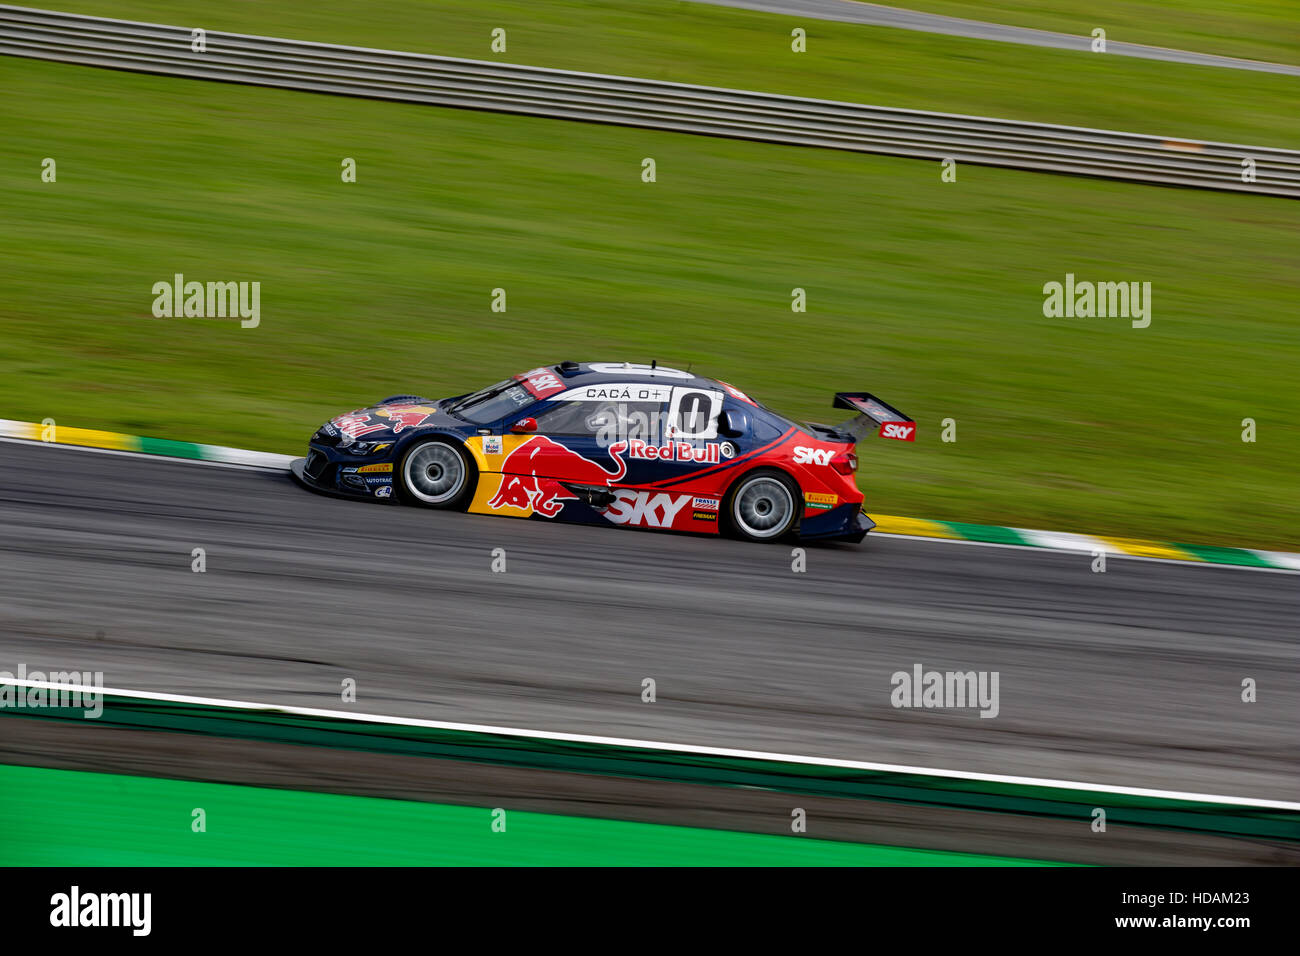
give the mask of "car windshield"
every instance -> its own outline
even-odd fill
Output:
[[[525,406],[533,403],[534,399],[519,382],[509,379],[469,395],[446,408],[448,412],[475,424],[486,424],[500,419]]]

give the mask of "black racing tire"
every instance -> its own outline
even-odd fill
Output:
[[[746,473],[731,486],[724,499],[722,513],[725,529],[731,536],[751,541],[780,541],[791,537],[797,529],[802,512],[803,498],[795,481],[786,473],[774,468],[760,468]]]
[[[393,480],[399,496],[405,503],[446,510],[464,510],[472,499],[478,480],[477,467],[468,452],[458,443],[445,438],[434,438],[411,445],[404,453],[396,469]]]

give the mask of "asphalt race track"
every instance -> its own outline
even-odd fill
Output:
[[[1300,711],[1300,579],[1293,575],[1111,558],[1106,574],[1091,573],[1090,556],[871,536],[861,545],[808,546],[806,574],[791,572],[791,547],[444,513],[323,497],[297,487],[286,474],[93,452],[61,446],[0,441],[0,669],[103,671],[106,686],[560,731],[1294,801],[1297,715]],[[893,708],[889,675],[919,663],[927,669],[999,671],[1001,713]],[[341,680],[357,679],[357,704],[340,704]],[[1258,681],[1258,703],[1240,702],[1241,680]],[[506,549],[507,572],[490,571],[494,548]],[[657,702],[640,699],[645,677],[657,681]],[[206,573],[190,570],[195,547],[206,550]]]

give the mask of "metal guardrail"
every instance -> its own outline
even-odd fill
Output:
[[[123,21],[0,5],[0,54],[125,70],[442,106],[503,112],[852,151],[1135,181],[1300,198],[1300,151],[1158,137],[1149,135],[883,107],[508,64],[216,32],[205,33],[205,52],[193,52],[191,28]],[[1253,161],[1255,182],[1243,182],[1244,160]]]

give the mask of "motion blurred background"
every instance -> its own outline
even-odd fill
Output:
[[[286,475],[3,443],[0,456],[0,666],[100,672],[135,697],[111,702],[104,720],[5,708],[0,748],[0,863],[921,862],[1279,863],[1296,861],[1295,751],[1297,593],[1291,575],[1133,560],[1104,575],[1084,556],[872,536],[865,546],[810,549],[805,574],[781,548],[330,501],[293,486]],[[1300,220],[1295,199],[967,165],[947,183],[937,162],[155,76],[0,55],[0,418],[298,455],[320,421],[392,394],[454,395],[560,359],[657,361],[723,379],[797,419],[835,420],[834,391],[875,391],[918,421],[918,442],[864,441],[859,450],[868,513],[1299,552],[1296,464],[1300,457]],[[1247,70],[819,19],[869,9],[850,0],[771,0],[804,15],[668,0],[361,0],[248,2],[48,0],[63,11],[227,31],[1261,147],[1300,148],[1300,32],[1293,3],[907,0],[911,10],[1261,61],[1276,66]],[[848,793],[838,770],[803,790],[705,770],[692,756],[680,777],[573,761],[576,750],[486,742],[328,739],[224,705],[232,700],[752,750],[999,775],[997,800],[936,798],[935,773],[859,774]],[[925,666],[1003,675],[1004,704],[993,721],[961,707],[912,710],[891,702],[891,675]],[[154,317],[154,286],[186,280],[260,283],[260,321]],[[1152,321],[1044,316],[1045,283],[1150,282]],[[1006,775],[1090,781],[1106,793],[1032,787],[1000,789]],[[222,699],[176,712],[146,696],[160,691]],[[1125,786],[1180,791],[1168,802],[1113,799]],[[509,806],[516,841],[497,841],[485,814]],[[200,805],[223,823],[196,842],[187,814]],[[816,829],[790,840],[793,793]],[[1213,813],[1184,801],[1187,793],[1228,794]],[[1110,837],[1090,828],[1097,805],[1114,814]],[[330,729],[382,738],[363,718]],[[191,548],[211,550],[211,565],[196,575]],[[660,681],[657,702],[641,698],[646,674]],[[486,563],[508,546],[509,575]]]
[[[874,442],[862,457],[868,510],[931,518],[1295,550],[1299,544],[1295,467],[1300,448],[1297,207],[1293,200],[1151,186],[965,165],[945,184],[937,163],[158,77],[1,57],[4,199],[0,408],[7,417],[297,454],[322,419],[392,393],[451,394],[560,358],[656,360],[727,379],[790,415],[824,421],[833,391],[867,388],[887,397],[921,423],[916,446]],[[59,0],[58,9],[130,19],[945,111],[1270,146],[1300,147],[1295,76],[1080,53],[690,3],[481,0],[234,3]],[[915,8],[1084,35],[1100,23],[1117,39],[1300,64],[1294,6],[1284,3],[975,3],[916,0]],[[1045,319],[1042,286],[1069,273],[1095,281],[1151,281],[1154,321],[1141,331],[1118,319]],[[151,316],[153,282],[186,278],[262,282],[262,324]],[[807,29],[808,53],[791,53],[791,28]],[[41,158],[57,159],[57,184],[40,181]],[[507,29],[508,52],[491,54],[490,31]],[[791,289],[806,289],[807,313],[791,313]],[[342,158],[356,159],[357,183],[340,181]],[[492,289],[507,290],[508,312],[490,311]],[[938,441],[943,418],[957,422],[956,443]],[[656,159],[657,182],[641,181],[642,158]],[[1242,442],[1242,419],[1257,421],[1258,441]]]

